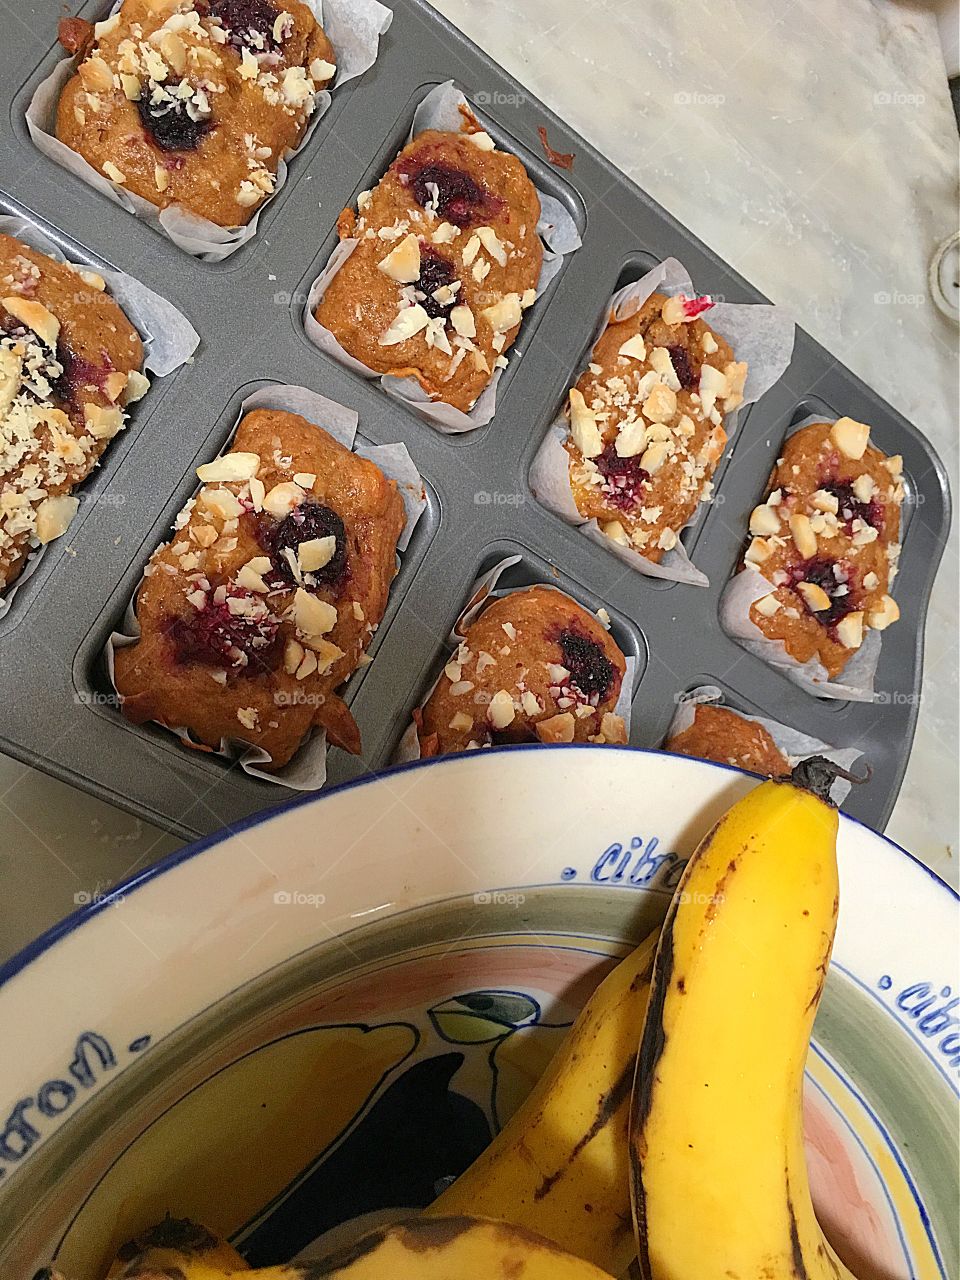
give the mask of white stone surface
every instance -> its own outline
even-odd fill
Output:
[[[684,223],[927,433],[949,468],[955,494],[958,456],[957,333],[927,298],[926,266],[937,244],[957,227],[957,138],[933,13],[887,0],[847,0],[840,5],[808,0],[687,0],[682,6],[663,0],[515,0],[436,0],[442,12]],[[74,906],[74,894],[92,894],[176,847],[177,841],[71,788],[0,757],[0,876],[5,900],[32,905],[19,935],[7,916],[0,951],[7,954]],[[939,574],[928,624],[923,701],[913,756],[887,833],[956,884],[958,548],[955,532]],[[457,75],[455,64],[436,73]]]

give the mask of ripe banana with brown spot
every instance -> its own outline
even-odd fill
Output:
[[[470,1217],[412,1219],[369,1234],[347,1250],[320,1260],[252,1270],[225,1244],[199,1225],[181,1220],[168,1220],[123,1248],[109,1274],[119,1280],[224,1280],[234,1274],[246,1280],[454,1280],[581,1280],[614,1280],[607,1272],[563,1251],[545,1238],[508,1224]],[[35,1279],[62,1280],[58,1273],[49,1269]],[[179,1229],[179,1238],[174,1237],[171,1227]]]
[[[539,1082],[493,1142],[425,1212],[428,1216],[471,1213],[507,1221],[545,1236],[566,1250],[618,1276],[636,1255],[631,1216],[627,1130],[638,1040],[645,1013],[657,939],[656,931],[613,969],[587,1002]]]
[[[638,1059],[631,1132],[632,1170],[641,1272],[649,1280],[853,1280],[818,1226],[811,1197],[802,1134],[802,1084],[810,1037],[831,955],[838,911],[837,813],[826,800],[836,768],[816,759],[798,767],[790,782],[764,782],[731,808],[701,844],[688,864],[663,926]]]

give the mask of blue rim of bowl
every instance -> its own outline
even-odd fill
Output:
[[[278,818],[290,811],[402,773],[453,764],[466,758],[462,753],[418,760],[359,777],[322,790],[294,797],[279,805],[262,810],[211,835],[191,843],[159,860],[139,873],[119,883],[107,894],[75,911],[40,934],[0,966],[0,992],[17,975],[120,898],[126,898],[132,893],[228,839]],[[841,814],[845,820],[879,838],[922,870],[938,888],[944,891],[955,901],[960,902],[960,894],[921,860],[887,836],[855,818]],[[489,748],[475,754],[477,760],[520,752],[546,752],[596,750],[595,744],[584,743],[552,744],[528,743]],[[632,757],[647,756],[691,759],[708,768],[748,777],[759,776],[726,764],[684,756],[655,749],[605,745],[604,750]]]

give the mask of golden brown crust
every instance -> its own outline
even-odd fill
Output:
[[[360,735],[348,710],[334,691],[355,671],[385,610],[405,513],[397,487],[371,462],[353,454],[322,429],[294,414],[260,409],[243,418],[224,464],[246,460],[254,479],[217,479],[219,464],[181,516],[173,540],[153,553],[135,603],[141,640],[116,652],[115,679],[126,716],[138,722],[155,720],[174,728],[186,727],[199,742],[216,749],[222,738],[240,738],[269,752],[274,770],[287,763],[313,726],[322,726],[333,743],[358,753]],[[310,545],[330,537],[329,559],[312,573],[298,562],[301,585],[282,566],[304,557]],[[245,613],[222,626],[217,620],[230,611],[223,594],[236,598]],[[332,607],[319,629],[311,619],[312,600]],[[306,518],[297,539],[284,535]]]
[[[190,0],[125,0],[118,15],[86,33],[74,23],[60,30],[67,51],[79,50],[78,71],[65,85],[58,107],[56,137],[109,177],[161,209],[177,204],[226,228],[245,224],[273,189],[278,162],[302,140],[314,107],[314,94],[332,79],[333,49],[309,8],[299,0],[287,0],[278,8],[266,0],[237,5],[235,13],[252,12],[282,21],[276,32],[253,36],[230,27],[231,6]],[[193,94],[148,130],[140,113],[149,101],[157,113],[175,101],[184,84]],[[183,123],[173,130],[169,122],[178,115]],[[165,149],[157,139],[181,144]]]
[[[611,317],[570,397],[571,432],[564,444],[570,456],[570,481],[575,503],[584,519],[596,519],[605,533],[621,545],[628,545],[656,564],[675,545],[680,532],[712,490],[711,480],[727,439],[722,416],[741,403],[747,366],[736,362],[731,347],[700,318],[685,318],[680,300],[654,292],[631,318],[619,321]],[[703,367],[709,367],[712,384],[702,382]],[[632,352],[620,354],[626,343]]]
[[[318,321],[332,332],[347,352],[379,373],[415,377],[430,396],[468,412],[491,379],[498,360],[510,348],[519,330],[521,310],[533,301],[542,261],[542,246],[536,231],[540,213],[539,198],[521,162],[509,153],[482,149],[469,139],[480,134],[475,129],[460,134],[426,130],[405,147],[372,192],[362,195],[359,212],[344,210],[337,224],[341,239],[358,239],[355,249],[329,285],[315,313]],[[389,346],[381,343],[402,310],[420,302],[435,312],[424,289],[414,293],[418,280],[436,284],[460,282],[442,314],[433,315],[435,324]],[[423,208],[416,194],[437,166],[461,175],[448,181],[475,184],[467,189],[481,198],[468,208],[447,204],[448,185],[440,194],[436,212]],[[380,264],[411,236],[418,247],[422,276],[401,272],[401,281],[380,270]],[[429,259],[433,276],[425,271]]]
[[[776,778],[790,776],[790,764],[777,747],[771,735],[763,726],[740,715],[727,707],[701,703],[695,706],[693,724],[668,740],[664,746],[667,751],[734,766],[765,776]]]
[[[422,756],[445,754],[496,743],[581,741],[626,742],[625,723],[614,711],[626,671],[625,659],[614,640],[597,619],[560,591],[540,586],[514,592],[489,604],[467,629],[464,640],[446,666],[436,688],[416,718]]]
[[[66,496],[90,474],[110,440],[124,425],[123,405],[143,394],[147,384],[139,372],[144,356],[141,338],[95,272],[82,272],[57,261],[11,237],[0,234],[0,590],[10,585],[22,570],[32,545],[48,537],[76,508],[77,500]]]
[[[744,560],[771,582],[771,595],[751,606],[750,618],[769,639],[782,641],[788,654],[801,664],[818,657],[832,679],[838,675],[859,647],[858,629],[883,628],[900,615],[888,593],[899,555],[900,508],[903,496],[900,457],[889,458],[868,443],[858,458],[846,456],[836,441],[864,439],[868,428],[847,418],[836,423],[814,423],[794,433],[787,441],[767,487],[767,501],[751,515],[751,529],[755,534]],[[827,602],[810,588],[826,589]]]

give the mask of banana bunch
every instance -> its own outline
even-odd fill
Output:
[[[638,1255],[643,1280],[853,1280],[818,1228],[811,1198],[802,1136],[802,1082],[809,1041],[831,955],[838,910],[837,815],[827,799],[837,767],[815,757],[798,767],[789,782],[764,782],[733,806],[699,845],[685,871],[662,927],[616,967],[594,993],[536,1088],[486,1151],[420,1218],[374,1233],[341,1257],[248,1273],[252,1280],[310,1280],[321,1275],[349,1280],[490,1280],[521,1275],[527,1280],[600,1280],[620,1275]],[[231,1247],[194,1224],[168,1220],[125,1247],[107,1280],[182,1275],[183,1280],[217,1280],[247,1267]]]

